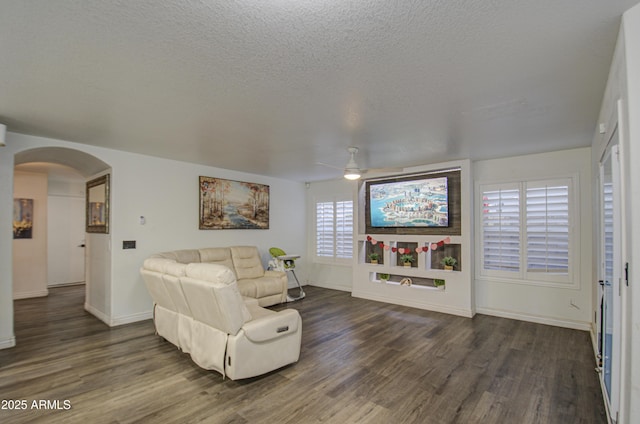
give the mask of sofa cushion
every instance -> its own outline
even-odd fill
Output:
[[[168,274],[164,274],[162,277],[162,280],[167,292],[171,298],[175,306],[175,310],[181,314],[188,316],[192,315],[187,302],[184,295],[180,281],[180,277]]]
[[[228,285],[235,282],[235,276],[231,270],[226,266],[210,263],[191,263],[186,266],[186,275],[192,278],[219,283],[220,284]]]
[[[144,268],[140,271],[148,291],[154,303],[168,310],[177,312],[177,309],[172,298],[172,297],[165,287],[163,279],[163,273],[149,269]]]
[[[165,265],[165,273],[172,276],[177,277],[181,277],[185,275],[186,271],[187,264],[178,262],[168,261]]]
[[[251,315],[252,319],[246,322],[258,319],[276,314],[278,312],[259,306],[257,299],[252,299],[256,303],[248,303],[245,299],[245,303]]]
[[[237,280],[237,284],[240,292],[243,297],[245,297],[257,299],[257,291],[256,282],[253,280]]]
[[[231,254],[236,275],[238,280],[257,278],[264,276],[264,269],[256,246],[235,246],[230,248]]]
[[[256,281],[256,298],[260,299],[260,298],[275,294],[279,294],[283,292],[283,283],[282,278],[274,276],[269,277],[265,276]]]
[[[220,330],[226,333],[235,335],[240,329],[245,321],[245,312],[246,308],[235,283],[230,285],[226,285],[214,282],[206,281],[186,276],[181,279],[181,283],[187,300],[195,320]]]
[[[165,273],[166,271],[167,264],[172,263],[176,263],[174,260],[165,258],[154,257],[150,257],[144,261],[143,265],[143,269],[147,270],[161,273]]]
[[[234,265],[232,260],[231,253],[230,249],[225,247],[218,247],[216,248],[207,248],[199,250],[200,258],[200,262],[205,263],[212,263],[222,265],[227,267],[235,273]]]
[[[189,279],[193,279],[201,281],[217,294],[217,299],[224,299],[224,304],[220,305],[220,310],[225,311],[229,309],[238,310],[241,314],[244,321],[252,319],[251,315],[242,297],[236,282],[235,276],[231,270],[227,267],[222,265],[206,263],[193,263],[186,266],[186,275]],[[206,297],[212,293],[202,291]],[[234,324],[227,328],[235,328]],[[232,330],[227,332],[235,334]],[[235,316],[233,312],[229,315]],[[192,312],[195,318],[195,311]]]
[[[151,258],[159,258],[172,259],[180,263],[186,264],[196,262],[200,262],[200,252],[196,249],[186,249],[182,250],[178,250],[169,252],[165,252],[152,255]]]

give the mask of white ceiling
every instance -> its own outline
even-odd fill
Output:
[[[283,0],[103,1],[0,0],[0,122],[7,123],[9,131],[44,136],[300,181],[313,181],[341,176],[341,171],[316,164],[322,162],[344,167],[348,159],[347,146],[358,146],[361,167],[409,166],[462,158],[483,159],[590,145],[622,13],[639,0]]]
[[[85,176],[73,168],[68,166],[55,163],[30,162],[23,164],[17,164],[14,169],[18,171],[44,174],[48,175],[49,180],[60,181],[70,181],[85,182],[86,180]]]

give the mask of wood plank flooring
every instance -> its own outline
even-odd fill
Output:
[[[353,298],[348,293],[306,286],[306,299],[273,309],[297,308],[303,319],[302,350],[300,362],[261,377],[242,381],[223,380],[220,374],[202,370],[174,346],[155,335],[151,320],[110,328],[83,310],[84,292],[83,286],[52,288],[49,297],[15,301],[16,348],[0,350],[0,399],[7,408],[10,400],[27,401],[27,409],[0,409],[0,423],[129,423],[140,422],[167,423],[443,423],[606,423],[605,414],[588,333],[579,331],[479,315],[472,319]]]

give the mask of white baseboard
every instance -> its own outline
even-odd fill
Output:
[[[148,311],[121,317],[112,318],[108,316],[94,307],[86,303],[85,302],[84,309],[90,313],[95,316],[110,327],[114,327],[117,326],[131,323],[145,320],[153,318],[153,311]]]
[[[387,303],[402,305],[430,311],[440,312],[463,317],[472,318],[475,313],[471,310],[470,310],[425,302],[402,298],[393,298],[386,296],[380,296],[380,294],[363,291],[353,291],[351,296],[355,297]]]
[[[117,326],[131,323],[146,320],[153,318],[153,312],[151,311],[144,312],[120,317],[112,318],[110,326]]]
[[[536,323],[573,329],[587,331],[591,331],[591,323],[550,317],[538,316],[507,311],[488,308],[476,308],[476,312],[480,314],[488,315],[511,319]]]
[[[35,291],[29,292],[24,292],[14,293],[13,295],[13,299],[16,300],[29,298],[44,297],[48,296],[49,293],[47,288],[44,290]]]
[[[11,338],[3,340],[0,340],[0,350],[3,349],[11,348],[16,346],[16,342],[15,337],[11,337]]]
[[[85,302],[84,307],[85,310],[106,324],[110,326],[110,319],[106,314],[89,304]]]

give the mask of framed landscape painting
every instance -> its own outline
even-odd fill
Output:
[[[199,228],[204,230],[215,229],[269,229],[269,186],[257,183],[243,182],[211,177],[199,176]]]
[[[14,200],[13,223],[13,239],[32,239],[33,221],[33,208],[34,200],[30,199],[19,198]]]

